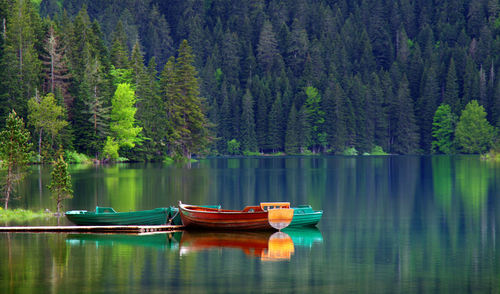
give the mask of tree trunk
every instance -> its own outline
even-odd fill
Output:
[[[42,136],[43,128],[40,128],[39,136],[38,145],[38,160],[41,161],[41,148]]]
[[[2,23],[3,27],[3,38],[5,41],[6,37],[6,18],[3,18],[3,25]]]
[[[8,203],[9,201],[12,188],[12,165],[9,165],[8,168],[6,183],[6,193],[5,204],[4,209],[7,210],[8,208]]]
[[[58,194],[57,203],[57,213],[58,217],[60,215],[61,205],[62,201],[60,196]]]

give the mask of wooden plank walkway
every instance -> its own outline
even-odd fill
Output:
[[[123,225],[121,226],[35,226],[31,227],[27,226],[0,227],[0,232],[47,232],[74,232],[97,233],[142,233],[153,232],[172,231],[181,230],[185,227],[181,225]]]

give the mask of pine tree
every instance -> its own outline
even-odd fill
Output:
[[[497,79],[496,86],[493,95],[493,104],[492,115],[493,119],[492,123],[497,127],[500,128],[500,79]]]
[[[446,85],[443,98],[443,103],[449,105],[453,113],[458,113],[460,109],[460,101],[458,85],[457,77],[456,73],[455,62],[451,58],[450,63],[448,70],[446,81]]]
[[[408,82],[405,75],[401,82],[396,96],[392,106],[392,112],[394,116],[394,121],[392,125],[391,140],[392,142],[391,147],[391,151],[400,154],[412,154],[416,152],[418,147],[418,136],[413,107],[413,103],[409,94]]]
[[[227,142],[233,138],[233,129],[232,118],[231,99],[228,94],[226,81],[224,81],[221,86],[222,106],[221,104],[220,112],[218,132],[220,138],[220,148],[219,146],[221,152],[225,152],[227,147]]]
[[[161,139],[164,135],[164,128],[165,122],[164,118],[163,103],[160,97],[158,83],[156,76],[157,75],[155,59],[153,57],[149,63],[149,67],[145,69],[143,55],[138,42],[134,47],[131,60],[134,77],[137,101],[136,105],[137,109],[136,116],[138,126],[142,128],[142,133],[144,136],[144,140],[139,148],[144,157],[143,159],[150,160],[157,157],[158,153],[162,153]]]
[[[291,69],[294,75],[298,76],[302,73],[308,50],[309,44],[308,36],[306,30],[301,26],[300,22],[296,19],[294,19],[292,25],[292,30],[290,36],[289,46],[287,49],[287,59],[286,57],[287,64]]]
[[[82,112],[84,120],[84,126],[88,127],[81,130],[83,138],[87,137],[90,142],[88,142],[85,147],[92,153],[98,158],[98,153],[102,146],[103,141],[107,136],[109,132],[109,119],[110,107],[106,100],[106,94],[103,89],[105,81],[104,70],[98,58],[87,57],[88,62],[83,77],[84,82],[80,86],[80,97],[83,101],[84,108]]]
[[[311,145],[312,140],[311,131],[310,118],[309,118],[305,103],[300,109],[297,115],[297,127],[298,141],[298,145],[300,153],[305,153]]]
[[[302,134],[299,133],[298,120],[298,116],[296,108],[294,103],[291,108],[288,116],[288,120],[285,141],[285,152],[288,154],[298,154],[300,151],[299,138]]]
[[[438,79],[435,68],[432,65],[425,75],[426,76],[423,89],[421,93],[423,95],[417,100],[416,112],[418,117],[418,121],[420,126],[420,145],[425,152],[430,152],[431,148],[432,137],[431,133],[432,127],[432,122],[435,111],[440,100],[440,91]]]
[[[277,46],[277,41],[273,29],[271,22],[266,21],[262,27],[262,30],[260,34],[259,42],[257,48],[257,56],[259,64],[263,71],[267,72],[272,70],[277,63],[279,58],[281,58]]]
[[[199,95],[199,87],[196,70],[193,65],[194,61],[194,57],[192,54],[192,49],[185,39],[181,44],[178,51],[178,56],[175,63],[173,75],[170,79],[173,83],[173,93],[167,95],[168,98],[174,98],[171,102],[172,109],[166,109],[173,112],[171,116],[175,119],[170,121],[177,135],[169,138],[170,144],[173,152],[190,160],[192,154],[202,151],[210,143],[210,137],[208,133],[208,122],[202,110],[202,99]]]
[[[40,20],[38,15],[34,9],[31,1],[23,0],[17,0],[12,3],[10,8],[12,16],[8,18],[8,22],[3,24],[3,34],[4,40],[3,53],[0,63],[2,70],[0,73],[0,119],[5,119],[10,108],[16,109],[22,117],[26,117],[27,113],[27,100],[33,96],[39,84],[41,71],[41,63],[38,57],[36,45],[38,41],[36,36]]]
[[[257,142],[259,149],[267,149],[268,145],[268,118],[269,108],[267,92],[269,89],[266,84],[266,80],[264,78],[259,80],[260,79],[255,78],[253,82],[255,85],[254,89],[256,90],[251,92],[255,96],[256,104],[256,113],[255,118]]]
[[[253,109],[253,98],[248,88],[242,100],[242,109],[240,133],[241,149],[243,151],[248,151],[253,152],[257,151],[257,142],[255,130],[254,114]]]
[[[1,166],[6,172],[2,185],[5,194],[4,201],[4,208],[8,209],[9,201],[13,192],[14,188],[26,175],[26,167],[31,157],[31,153],[30,133],[25,128],[24,122],[22,118],[18,117],[16,112],[13,109],[6,120],[6,126],[4,130],[0,132],[0,160]]]
[[[146,58],[150,59],[155,56],[157,63],[161,65],[166,63],[168,57],[173,55],[175,51],[173,45],[173,41],[171,35],[170,28],[166,20],[164,15],[159,12],[157,5],[153,5],[151,10],[149,14],[149,21],[147,25],[146,33],[146,37],[144,39],[144,43],[146,50]]]
[[[120,69],[125,69],[129,67],[129,59],[127,43],[127,37],[124,31],[122,22],[120,20],[116,26],[114,33],[111,50],[110,55],[111,61],[115,68]]]
[[[388,150],[389,132],[389,126],[387,110],[387,101],[388,97],[385,97],[380,80],[377,74],[373,72],[371,81],[370,92],[374,109],[368,114],[373,122],[373,143],[377,146],[383,147],[383,150]]]
[[[62,200],[69,199],[73,198],[73,192],[72,188],[71,177],[68,171],[68,165],[63,158],[61,154],[58,159],[53,163],[54,167],[51,173],[51,182],[48,186],[49,190],[53,193],[53,197],[56,201],[57,213],[59,216],[62,208]]]
[[[272,106],[269,115],[269,126],[268,128],[269,132],[269,136],[268,140],[270,149],[271,149],[275,152],[283,148],[283,135],[285,131],[283,124],[283,111],[281,98],[281,94],[279,92]]]
[[[44,41],[44,53],[41,55],[44,75],[45,85],[44,90],[47,92],[55,93],[59,91],[63,96],[64,104],[68,110],[71,106],[72,100],[68,90],[70,86],[69,81],[71,77],[68,66],[65,49],[61,43],[59,35],[55,32],[54,25],[51,23],[46,37]]]
[[[334,80],[332,80],[325,94],[324,104],[323,108],[325,112],[325,130],[327,134],[327,142],[331,149],[335,153],[339,153],[343,151],[345,147],[346,137],[346,128],[344,114],[344,99],[345,99],[343,90],[338,82]]]

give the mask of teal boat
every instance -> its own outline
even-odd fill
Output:
[[[84,210],[77,210],[67,211],[65,214],[68,220],[77,225],[99,226],[110,225],[161,225],[166,224],[171,212],[170,208],[158,208],[151,210],[128,212],[116,212],[112,207],[96,207],[96,212],[91,212]]]
[[[322,210],[313,210],[310,205],[301,205],[297,207],[292,207],[294,210],[294,215],[292,221],[288,227],[297,227],[312,226],[316,226],[321,219],[323,212]]]

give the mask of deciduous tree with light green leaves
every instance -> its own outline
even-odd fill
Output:
[[[110,129],[114,138],[115,138],[120,147],[124,147],[133,148],[136,144],[141,142],[139,135],[142,129],[141,127],[137,127],[135,121],[135,114],[137,110],[135,106],[136,98],[133,90],[130,85],[131,84],[123,83],[119,84],[112,99],[112,105]]]
[[[64,115],[64,107],[57,105],[53,94],[50,93],[45,96],[40,98],[38,95],[32,98],[28,102],[28,123],[33,126],[34,126],[39,135],[38,144],[38,158],[41,162],[41,151],[43,130],[47,132],[51,135],[52,140],[64,127],[68,125],[68,122],[62,118]]]
[[[2,175],[5,171],[5,177],[2,177],[2,186],[4,193],[4,208],[8,210],[8,204],[15,186],[18,183],[23,179],[26,174],[26,168],[32,153],[31,151],[30,134],[26,128],[22,118],[18,117],[16,112],[13,109],[6,120],[6,126],[4,130],[0,132],[0,162],[2,169]]]
[[[454,114],[452,113],[451,108],[448,104],[443,104],[438,107],[436,111],[433,119],[432,130],[432,135],[433,139],[432,144],[432,152],[435,153],[451,154],[454,150],[453,145],[453,136],[455,129],[455,124],[456,119]]]
[[[56,201],[57,209],[57,213],[59,216],[62,206],[62,200],[69,199],[73,198],[73,192],[72,188],[71,177],[68,171],[68,165],[63,158],[61,154],[58,159],[54,163],[54,168],[51,174],[51,182],[48,186],[49,190],[53,193],[53,197]]]
[[[456,141],[461,152],[472,154],[486,152],[491,146],[495,137],[495,128],[489,124],[489,123],[486,119],[486,113],[484,110],[483,106],[479,105],[476,100],[471,100],[466,106],[461,115],[455,131],[455,135]]]

